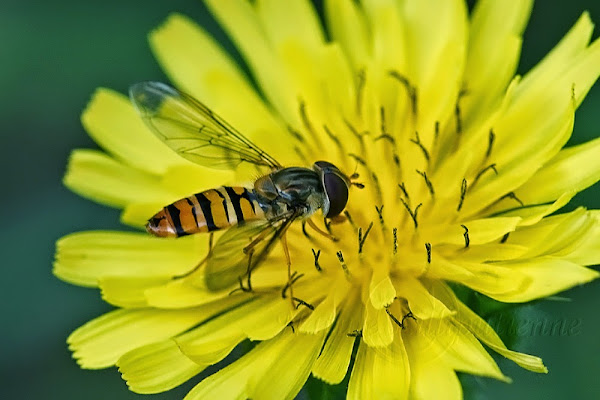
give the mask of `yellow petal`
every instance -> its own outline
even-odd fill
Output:
[[[462,244],[466,246],[465,226],[468,230],[469,245],[476,245],[488,243],[502,238],[505,234],[514,231],[521,220],[519,217],[496,217],[465,221],[460,224],[449,226],[425,228],[422,232],[422,236],[430,238],[432,244],[441,243],[460,245]]]
[[[407,50],[407,57],[409,61],[409,77],[414,85],[418,88],[418,123],[416,129],[426,147],[431,145],[434,135],[434,128],[436,121],[445,121],[453,112],[461,86],[466,56],[467,36],[467,11],[464,1],[452,0],[441,2],[433,0],[412,0],[404,2],[401,11],[404,15]]]
[[[285,140],[273,140],[274,137],[291,138],[280,121],[272,114],[235,63],[219,45],[203,30],[188,18],[178,14],[172,14],[165,23],[150,35],[150,44],[157,58],[173,82],[207,105],[237,129],[268,153],[276,155],[280,163],[287,164],[297,158],[290,146],[284,146]]]
[[[293,339],[287,348],[276,359],[269,369],[258,374],[253,374],[248,383],[248,398],[260,398],[276,400],[283,399],[294,399],[308,378],[311,368],[317,357],[325,339],[326,331],[315,334],[292,334]]]
[[[497,209],[505,209],[505,211],[501,211],[497,214],[507,217],[513,216],[522,218],[518,225],[521,226],[528,226],[536,224],[545,217],[557,211],[569,203],[572,198],[577,194],[573,190],[560,195],[554,202],[540,205],[529,205],[509,208],[506,210],[507,206],[505,202],[502,206],[499,202],[498,208],[493,207],[490,211]]]
[[[508,303],[519,302],[525,302],[553,295],[580,284],[586,283],[600,277],[600,273],[591,269],[566,261],[550,257],[544,257],[527,261],[506,263],[502,263],[504,266],[529,278],[529,284],[512,291],[506,293],[489,295],[497,300]]]
[[[580,192],[600,180],[600,144],[600,138],[586,143],[563,150],[546,164],[526,183],[514,192],[518,198],[526,204],[532,204],[548,202],[556,199],[565,192]]]
[[[62,279],[75,284],[86,286],[97,286],[99,279],[104,277],[157,278],[180,275],[193,268],[208,248],[207,243],[208,238],[204,235],[197,235],[176,240],[169,240],[154,238],[146,234],[103,231],[91,231],[70,234],[57,241],[56,260],[54,264],[54,274]]]
[[[468,329],[480,340],[496,352],[513,361],[522,367],[531,371],[541,373],[547,373],[548,371],[540,358],[526,354],[508,350],[495,331],[488,323],[457,299],[453,292],[444,284],[436,282],[433,285],[435,291],[446,304],[452,304],[458,313],[457,318],[460,323]]]
[[[529,251],[522,256],[529,258],[548,255],[548,256],[561,257],[570,253],[576,249],[580,243],[586,239],[592,232],[596,223],[595,218],[582,207],[570,213],[550,217],[527,229],[520,230],[515,232],[513,237],[509,236],[508,243],[518,243],[529,247]]]
[[[87,323],[73,332],[67,340],[75,358],[82,367],[95,369],[108,367],[114,365],[120,356],[133,349],[177,335],[230,306],[230,301],[192,309],[163,311],[151,309],[143,309],[131,310],[121,309],[110,312]]]
[[[155,174],[161,174],[170,166],[189,163],[188,161],[180,157],[165,145],[147,128],[127,97],[109,89],[101,88],[96,91],[81,118],[83,125],[93,140],[110,153],[123,162],[144,171]]]
[[[425,335],[434,342],[434,346],[440,349],[439,356],[449,366],[455,370],[477,375],[486,376],[505,381],[511,381],[503,375],[496,363],[475,337],[464,327],[460,323],[456,323],[450,319],[444,319],[442,320],[433,320],[423,321],[419,329],[419,334]]]
[[[368,30],[365,16],[362,9],[358,6],[356,2],[349,0],[325,0],[325,15],[329,29],[334,40],[339,43],[348,57],[355,70],[359,70],[364,67],[366,61],[370,55]]]
[[[523,79],[517,92],[529,90],[532,86],[545,84],[552,81],[562,74],[569,66],[574,64],[575,58],[584,51],[588,44],[592,35],[593,29],[593,25],[588,12],[584,12],[573,27],[570,30],[543,60],[530,71]]]
[[[130,390],[136,393],[149,394],[167,391],[185,382],[202,371],[204,367],[197,364],[181,353],[175,341],[170,339],[164,341],[140,347],[126,353],[118,359],[117,365]]]
[[[409,361],[401,336],[397,333],[391,345],[381,348],[372,348],[361,342],[349,383],[347,397],[349,399],[408,399],[411,376]]]
[[[279,296],[269,296],[250,301],[214,319],[177,339],[179,345],[183,353],[199,364],[214,364],[222,359],[239,343],[246,338],[262,340],[269,340],[281,332],[286,327],[293,316],[289,300],[283,299]],[[269,319],[277,321],[272,324]]]
[[[253,374],[259,373],[269,368],[274,361],[281,353],[285,351],[295,337],[288,332],[284,332],[277,337],[271,340],[261,342],[248,353],[236,361],[203,380],[190,391],[183,400],[226,399],[236,399],[249,398],[247,388],[248,381]]]
[[[252,5],[244,1],[227,1],[205,0],[206,4],[212,13],[234,42],[247,63],[262,91],[273,106],[283,115],[286,120],[292,120],[297,108],[297,103],[290,103],[290,96],[286,91],[288,78],[285,74],[280,61],[276,56],[265,33],[260,21]]]
[[[387,314],[385,309],[375,309],[369,300],[365,305],[365,313],[363,327],[363,339],[366,344],[373,347],[384,347],[389,345],[393,340],[393,327],[391,319]]]
[[[593,226],[589,231],[584,239],[575,247],[573,251],[563,257],[569,261],[582,265],[595,265],[600,263],[600,212],[597,210],[588,211],[595,221]]]
[[[574,121],[574,110],[570,95],[571,89],[569,85],[546,86],[543,93],[527,93],[528,97],[512,104],[509,110],[501,116],[494,126],[496,134],[495,155],[488,165],[494,164],[497,175],[491,170],[482,173],[483,167],[473,171],[473,177],[466,179],[471,182],[462,209],[464,217],[477,214],[523,184],[546,162],[559,152],[571,134]],[[529,135],[517,135],[523,131],[527,131]],[[478,175],[480,177],[475,184]]]
[[[292,0],[284,2],[276,0],[259,0],[256,4],[256,10],[267,35],[272,43],[277,47],[281,42],[285,42],[291,39],[301,41],[305,47],[314,51],[324,43],[324,35],[317,15],[311,3],[306,0]]]
[[[379,266],[374,269],[371,280],[369,290],[369,298],[374,308],[381,309],[391,304],[394,300],[396,296],[396,291],[389,276],[386,272],[386,270],[383,266]]]
[[[355,336],[348,336],[356,332],[360,327],[360,322],[362,318],[359,300],[357,295],[354,299],[350,299],[344,307],[321,352],[313,367],[312,372],[314,376],[330,384],[338,384],[343,380],[347,372],[355,340]]]
[[[89,150],[74,150],[71,154],[63,183],[72,191],[86,198],[115,207],[123,207],[129,203],[141,200],[169,204],[168,199],[173,196],[160,185],[160,181],[157,177],[128,166],[99,151]]]
[[[272,399],[292,399],[300,390],[307,378],[312,364],[317,356],[325,335],[321,334],[315,335],[295,334],[288,329],[275,338],[262,342],[240,359],[199,383],[185,398],[186,400],[207,399],[249,398]]]
[[[299,328],[299,332],[313,334],[321,331],[331,326],[335,320],[336,314],[336,304],[334,296],[329,296],[319,304],[304,322],[303,321]]]
[[[145,291],[150,288],[162,285],[171,280],[171,276],[159,277],[135,277],[103,277],[99,279],[99,285],[103,300],[112,305],[124,308],[138,308],[147,307],[148,305],[145,295]]]
[[[437,399],[460,400],[463,398],[461,385],[453,369],[437,358],[432,356],[431,351],[430,341],[413,332],[406,331],[402,334],[409,358],[411,378],[409,395],[411,399],[424,400]]]
[[[465,69],[465,87],[467,94],[461,102],[461,109],[465,122],[480,119],[500,103],[503,93],[513,76],[517,66],[520,54],[522,39],[522,34],[530,14],[533,3],[531,0],[524,1],[516,0],[499,2],[486,0],[477,2],[471,20],[467,61]]]
[[[453,314],[447,307],[432,294],[423,286],[419,280],[412,278],[407,278],[403,279],[398,279],[394,282],[397,291],[401,297],[407,300],[409,308],[416,317],[420,320],[435,318],[442,318],[447,317]]]
[[[152,288],[148,288],[145,292],[145,298],[150,306],[160,308],[180,308],[191,307],[209,303],[215,301],[228,297],[230,290],[213,292],[207,290],[191,284],[189,280],[181,279],[170,281],[165,285]]]

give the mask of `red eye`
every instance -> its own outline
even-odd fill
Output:
[[[323,182],[326,194],[330,202],[330,206],[326,217],[330,218],[336,216],[342,212],[348,201],[349,193],[348,186],[343,178],[333,173],[325,173],[323,176]]]

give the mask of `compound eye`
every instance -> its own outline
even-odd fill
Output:
[[[326,194],[329,200],[330,206],[326,217],[329,218],[336,216],[342,212],[348,202],[349,194],[348,186],[344,179],[333,173],[325,173],[323,176],[323,182]]]

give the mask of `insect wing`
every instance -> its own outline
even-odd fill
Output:
[[[181,156],[197,164],[217,169],[235,169],[240,163],[245,162],[274,169],[281,167],[279,163],[266,153],[255,145],[201,102],[188,95],[160,82],[140,82],[130,87],[130,98],[146,123],[160,140]]]
[[[255,221],[232,227],[219,238],[208,259],[206,268],[205,281],[207,289],[216,291],[231,287],[235,283],[242,279],[246,278],[249,271],[253,271],[266,257],[272,249],[281,235],[294,220],[296,216],[291,216],[274,223],[267,221]],[[250,252],[244,252],[245,248],[258,238],[259,242],[252,246],[252,254],[250,260]]]

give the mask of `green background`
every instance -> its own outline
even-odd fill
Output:
[[[33,1],[2,0],[0,7],[0,142],[2,226],[0,230],[1,264],[0,397],[4,399],[147,399],[182,398],[199,379],[195,379],[168,393],[145,397],[130,393],[115,368],[98,371],[81,370],[72,359],[65,343],[66,336],[78,326],[110,309],[100,298],[98,291],[69,285],[53,277],[51,271],[55,240],[69,232],[93,229],[119,229],[118,212],[80,198],[66,190],[60,183],[70,149],[95,146],[80,125],[79,116],[95,87],[104,86],[125,92],[130,84],[142,80],[167,80],[151,56],[145,36],[172,11],[186,13],[223,41],[224,36],[201,3],[194,0],[155,1],[127,0],[83,1],[79,0]],[[488,379],[467,377],[464,381],[468,398],[485,399],[594,399],[600,392],[600,280],[565,293],[571,302],[544,301],[521,307],[516,313],[500,316],[497,325],[506,332],[512,326],[531,327],[518,330],[513,346],[518,350],[542,356],[550,371],[549,375],[538,375],[523,370],[499,357],[500,368],[515,381],[510,385]],[[600,3],[596,0],[538,0],[525,36],[524,50],[519,71],[523,73],[536,63],[563,35],[584,9],[588,9],[596,22],[600,21]],[[578,143],[597,137],[600,131],[600,87],[594,87],[578,112],[572,143]],[[599,185],[578,196],[570,207],[584,205],[590,208],[600,208]],[[540,323],[565,326],[563,331],[550,332],[538,329]],[[321,384],[313,382],[309,393],[321,393]],[[305,389],[300,397],[309,396]]]

